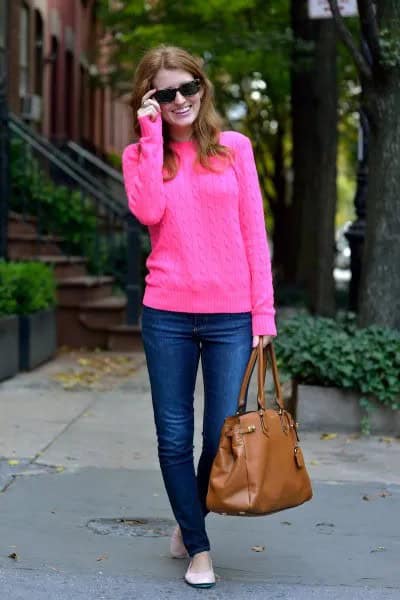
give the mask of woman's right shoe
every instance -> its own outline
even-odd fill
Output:
[[[183,542],[181,531],[179,525],[177,525],[174,530],[171,537],[170,544],[170,552],[172,557],[181,559],[190,557],[189,556],[185,546]]]
[[[191,572],[192,561],[191,561],[185,575],[185,580],[190,586],[197,588],[209,588],[215,585],[215,576],[211,562],[211,567],[209,570],[202,572]]]

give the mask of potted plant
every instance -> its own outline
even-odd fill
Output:
[[[293,394],[291,409],[303,429],[333,429],[339,431],[349,431],[361,426],[362,433],[378,432],[391,433],[400,431],[400,332],[376,326],[361,329],[357,327],[354,314],[345,314],[336,319],[299,315],[281,323],[275,345],[280,368],[289,374],[293,382]]]
[[[0,262],[0,288],[3,300],[3,314],[9,314],[17,315],[17,342],[18,365],[20,370],[30,370],[49,359],[54,355],[56,348],[56,322],[54,306],[55,302],[55,279],[52,269],[43,263],[31,261],[27,262]],[[9,349],[3,348],[2,357],[8,353]],[[9,376],[13,375],[8,367]]]
[[[17,310],[19,317],[19,364],[20,370],[30,370],[53,357],[56,350],[56,342],[55,291],[56,287],[54,275],[52,269],[46,265],[38,262],[20,262],[13,265],[16,271],[16,279],[15,294]]]
[[[19,368],[19,320],[17,314],[16,300],[14,293],[14,281],[13,274],[6,263],[0,262],[0,381],[16,374]]]

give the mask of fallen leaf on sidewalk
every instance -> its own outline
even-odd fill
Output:
[[[60,465],[58,466],[57,466],[55,470],[57,471],[55,472],[63,472],[65,469],[65,467],[61,465]]]
[[[250,549],[256,552],[261,552],[265,550],[265,546],[254,546]]]
[[[11,459],[7,461],[10,466],[14,466],[19,464],[21,462],[17,459]]]
[[[384,497],[391,496],[392,494],[392,493],[386,490],[384,490],[378,494],[380,497]]]
[[[96,557],[96,561],[100,561],[104,560],[108,558],[108,555],[103,555],[99,556],[97,559]]]
[[[8,557],[15,560],[18,560],[18,555],[14,552],[13,552],[9,554]]]
[[[82,358],[78,359],[77,363],[83,366],[87,366],[91,363],[90,362],[88,359],[84,358]]]
[[[337,437],[337,433],[322,433],[320,437],[321,440],[328,440],[335,439]]]
[[[112,356],[94,352],[90,355],[82,357],[77,357],[76,361],[80,368],[72,368],[67,371],[56,373],[52,378],[60,383],[65,390],[72,390],[76,388],[91,389],[105,389],[102,384],[106,381],[109,385],[117,379],[125,378],[129,377],[136,372],[141,365],[133,356],[117,355]]]
[[[314,459],[310,461],[310,464],[313,465],[319,465],[320,463],[320,461]]]
[[[379,497],[383,497],[384,498],[392,495],[391,492],[390,492],[386,490],[382,490],[382,491],[374,495],[370,495],[364,494],[366,495],[362,496],[362,499],[368,501],[376,499]]]

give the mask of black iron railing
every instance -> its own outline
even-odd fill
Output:
[[[114,190],[103,182],[107,177],[110,181],[111,173],[104,169],[102,178],[54,146],[13,115],[9,115],[8,122],[11,141],[11,193],[10,208],[23,215],[36,217],[37,227],[37,244],[43,243],[43,235],[50,233],[62,237],[61,248],[66,255],[82,254],[87,258],[90,273],[101,275],[111,275],[115,278],[116,284],[128,297],[127,324],[137,324],[140,316],[141,291],[144,271],[144,251],[148,242],[146,229],[128,212],[121,173],[114,172]],[[100,160],[96,168],[101,171]]]
[[[121,173],[87,150],[80,145],[73,141],[67,141],[61,148],[71,159],[99,182],[103,187],[108,192],[115,198],[120,200],[125,204],[125,198],[123,178]]]

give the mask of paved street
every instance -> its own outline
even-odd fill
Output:
[[[31,600],[162,598],[240,598],[327,599],[398,599],[400,595],[400,468],[400,438],[374,436],[370,438],[339,434],[332,439],[320,440],[320,433],[299,432],[314,489],[314,499],[300,507],[262,518],[246,519],[209,515],[207,519],[218,585],[210,591],[191,590],[182,580],[187,562],[171,559],[168,554],[168,538],[174,523],[158,469],[148,378],[143,354],[109,358],[102,354],[64,353],[43,368],[0,384],[0,490],[0,582],[1,598]],[[200,368],[196,388],[197,423],[194,455],[199,456],[201,427],[202,380]],[[254,399],[254,380],[248,397]]]

